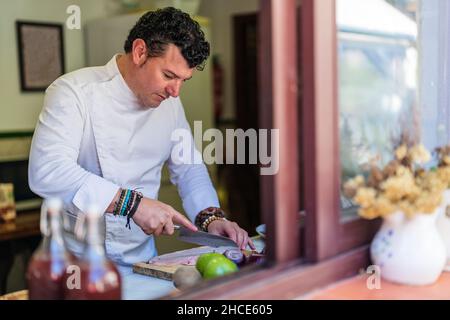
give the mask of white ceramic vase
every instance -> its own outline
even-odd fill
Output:
[[[433,214],[425,214],[417,213],[411,218],[407,218],[403,212],[396,212],[384,218],[382,226],[374,238],[371,244],[370,250],[372,262],[380,268],[381,276],[384,279],[393,282],[408,285],[426,285],[434,283],[438,278],[443,270],[446,260],[446,249],[443,241],[437,229],[437,225],[436,221],[441,210],[439,207]]]
[[[443,202],[441,212],[437,220],[437,226],[440,234],[444,242],[446,249],[446,265],[444,270],[450,272],[450,189],[447,189],[443,195]]]

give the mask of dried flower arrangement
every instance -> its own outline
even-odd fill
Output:
[[[395,159],[389,162],[382,170],[373,162],[368,165],[369,172],[367,177],[360,175],[344,183],[344,192],[347,197],[352,198],[360,207],[358,212],[361,217],[368,219],[383,217],[398,211],[403,211],[408,218],[417,213],[431,214],[441,205],[443,192],[450,184],[450,147],[438,148],[436,152],[438,159],[438,167],[427,170],[423,165],[431,160],[431,156],[424,146],[419,144],[408,147],[408,145],[404,143],[395,150]]]

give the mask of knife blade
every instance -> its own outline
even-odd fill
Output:
[[[220,247],[225,246],[234,247],[238,248],[238,245],[234,241],[229,238],[201,231],[193,231],[183,226],[174,225],[174,229],[179,230],[178,239],[184,242],[192,243],[207,246],[216,247]]]

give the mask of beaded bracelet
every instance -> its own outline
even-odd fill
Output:
[[[128,189],[126,190],[125,199],[123,203],[120,211],[120,215],[122,216],[126,216],[127,214],[126,209],[130,201],[130,196],[132,196],[132,191]]]
[[[226,220],[226,218],[214,216],[212,216],[210,217],[204,221],[201,227],[201,229],[205,231],[206,232],[208,232],[208,227],[213,221],[218,220]]]
[[[113,211],[113,214],[122,216],[127,217],[127,222],[125,226],[131,229],[130,225],[130,221],[133,216],[137,210],[140,203],[143,197],[142,193],[135,190],[126,189],[122,189],[119,198]]]
[[[119,215],[125,198],[126,192],[128,190],[124,189],[121,189],[121,193],[120,194],[119,199],[116,203],[113,212],[114,215]]]
[[[197,215],[195,219],[195,225],[203,231],[208,232],[208,227],[211,222],[217,220],[226,220],[224,211],[222,209],[214,207],[210,207],[208,208],[203,210],[198,214]]]
[[[133,216],[136,212],[141,201],[143,197],[143,194],[139,192],[135,191],[131,191],[134,193],[135,197],[133,197],[133,203],[131,208],[128,212],[127,217],[127,222],[126,227],[128,227],[131,231],[130,221]]]

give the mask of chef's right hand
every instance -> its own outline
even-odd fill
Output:
[[[136,212],[132,218],[137,225],[148,235],[152,234],[158,236],[162,234],[171,235],[174,233],[174,224],[182,225],[193,231],[197,231],[197,227],[193,224],[182,214],[178,212],[170,206],[159,201],[143,197]]]

